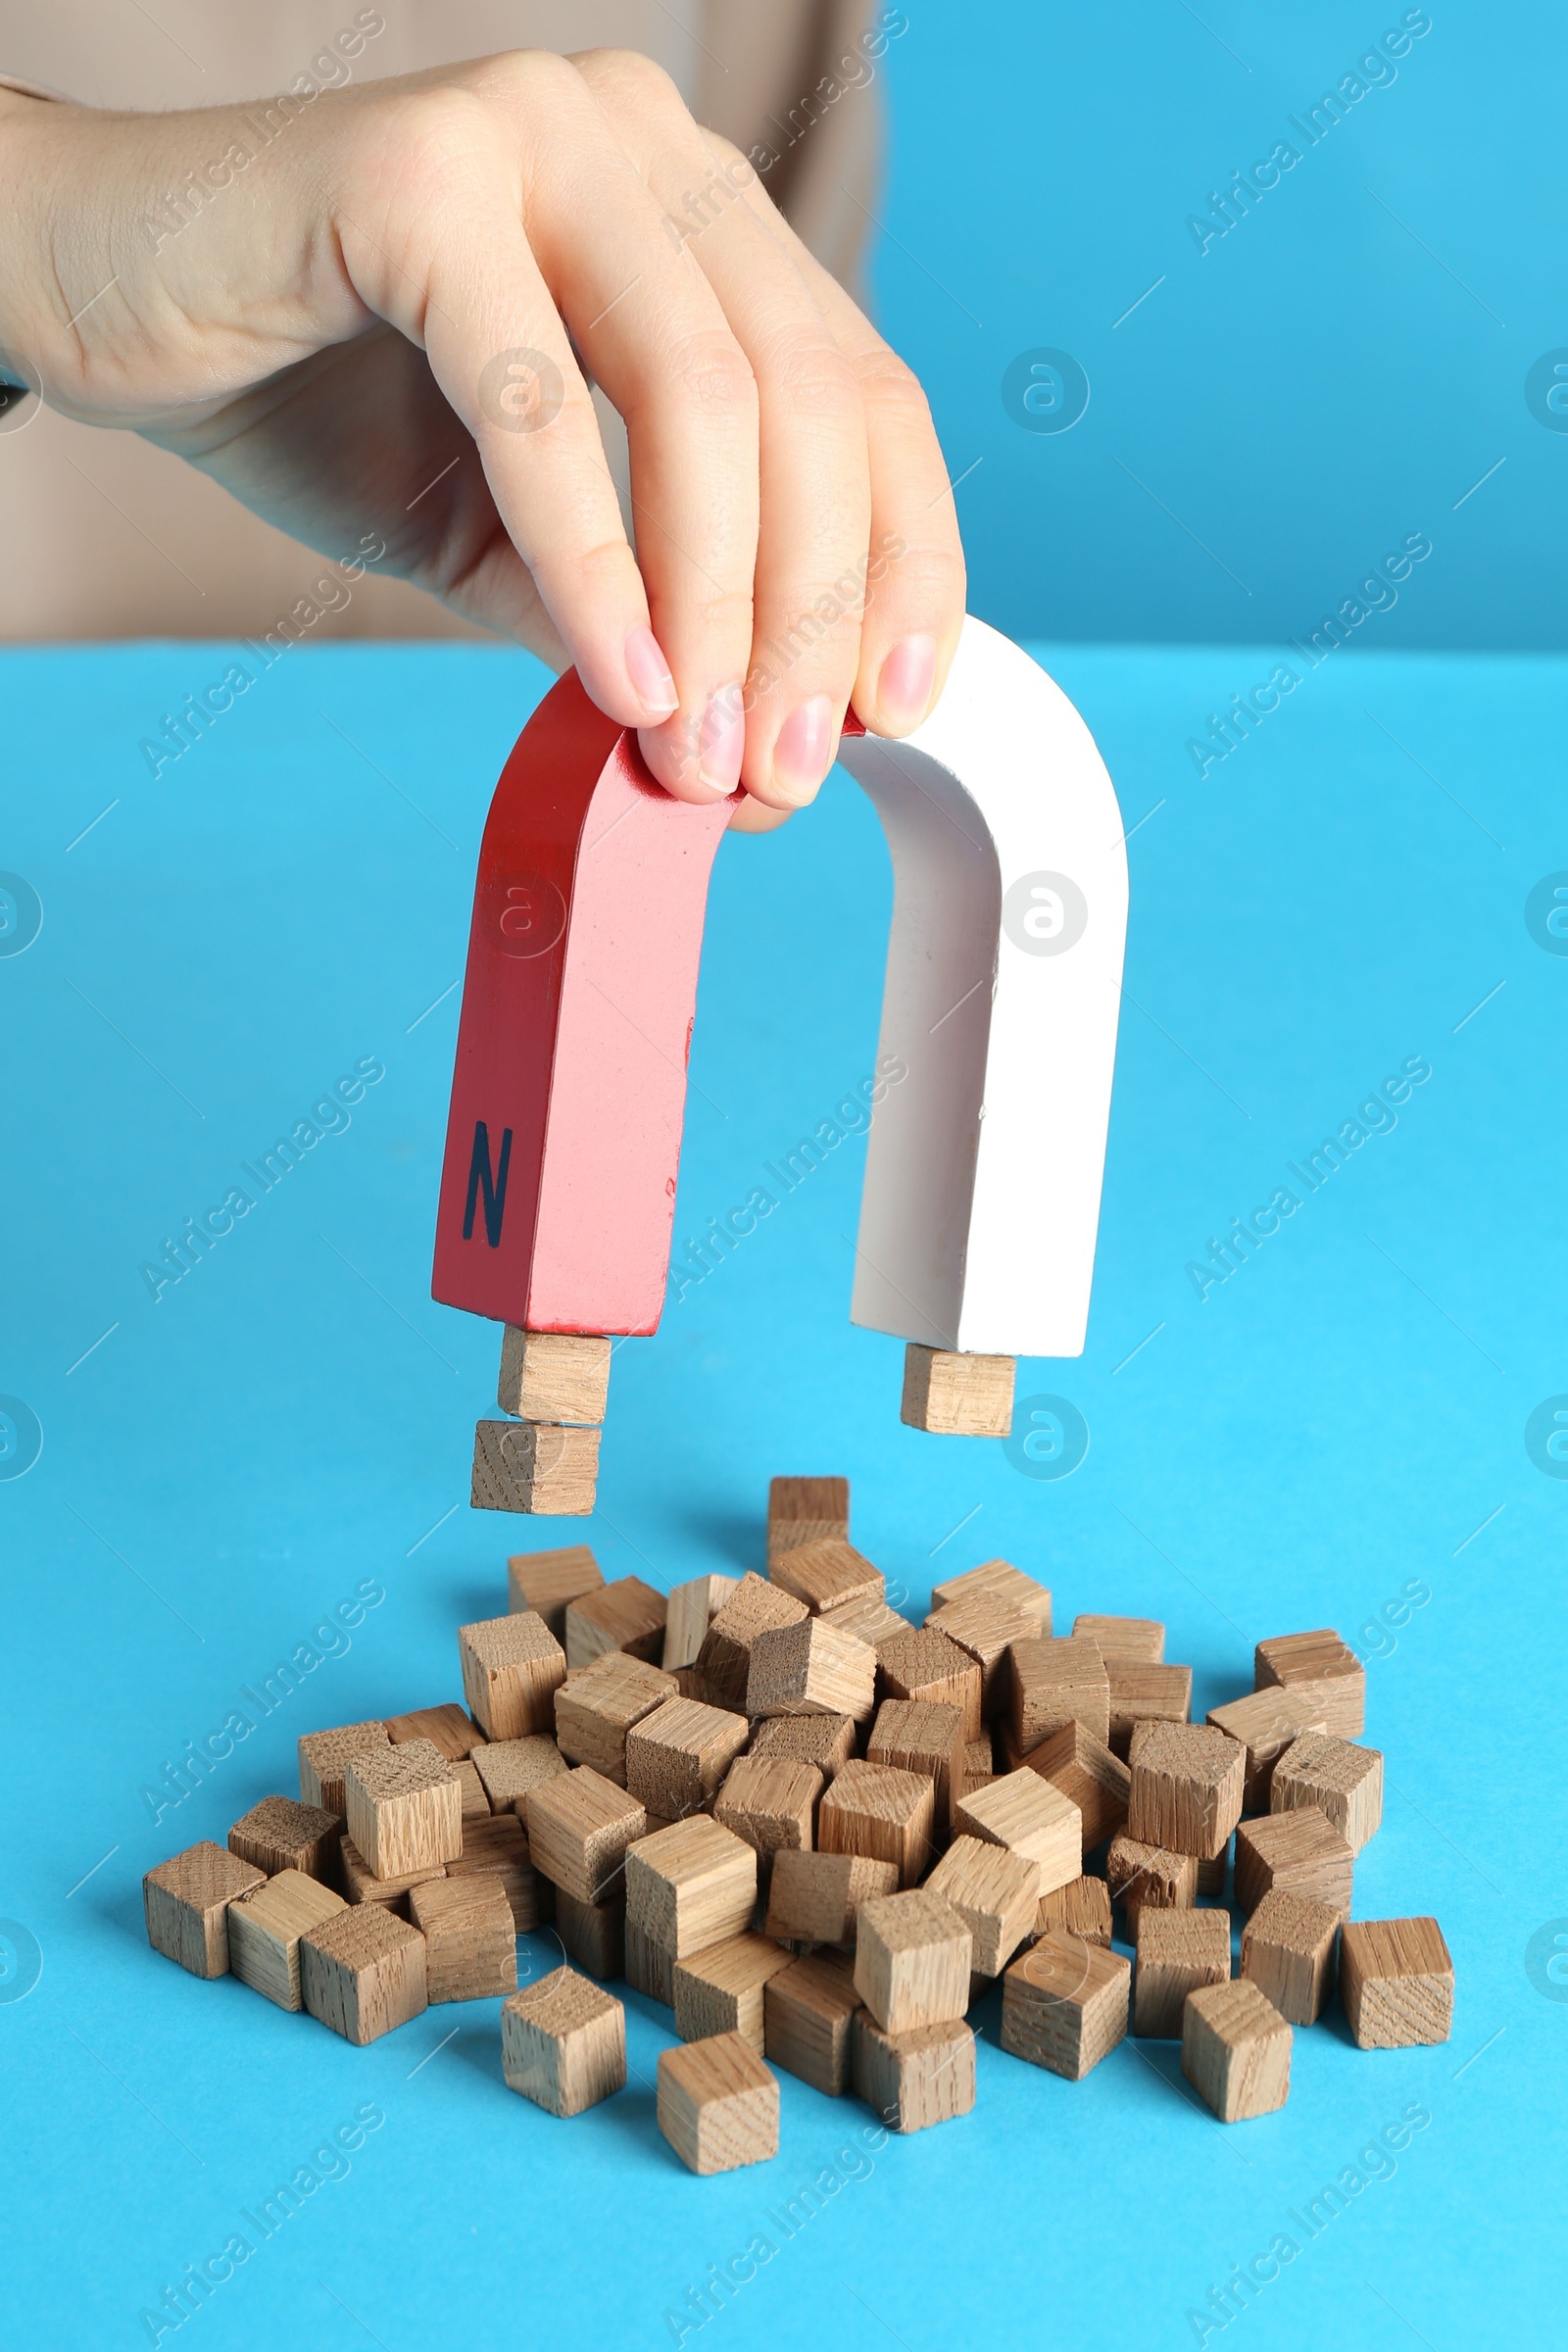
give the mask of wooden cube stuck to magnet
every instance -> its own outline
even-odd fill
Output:
[[[347,1907],[344,1898],[311,1875],[286,1868],[245,1896],[230,1903],[227,1923],[230,1965],[233,1976],[290,2013],[302,2010],[299,1949],[301,1936]]]
[[[326,1882],[335,1875],[339,1842],[345,1827],[344,1818],[318,1806],[302,1804],[282,1795],[264,1798],[230,1829],[227,1841],[230,1852],[271,1875],[292,1870]]]
[[[601,1434],[598,1427],[569,1427],[525,1421],[481,1419],[476,1425],[469,1499],[473,1508],[558,1516],[587,1516],[594,1510]]]
[[[767,1557],[769,1569],[789,1550],[826,1541],[849,1542],[850,1482],[842,1476],[775,1476],[770,1480],[767,1524]]]
[[[524,1611],[471,1624],[459,1628],[459,1651],[465,1693],[471,1711],[489,1740],[509,1740],[555,1730],[555,1692],[565,1680],[567,1658],[538,1613]]]
[[[609,1651],[619,1650],[652,1664],[662,1659],[667,1611],[666,1596],[638,1578],[630,1575],[577,1596],[567,1604],[565,1614],[565,1652],[567,1666],[574,1671]]]
[[[1002,1845],[966,1836],[957,1837],[926,1881],[922,1891],[940,1896],[955,1909],[970,1931],[973,1947],[971,1965],[975,1974],[992,1979],[999,1976],[1021,1942],[1034,1932],[1039,1905],[1039,1865]]]
[[[967,1922],[953,1904],[924,1886],[863,1902],[858,1914],[855,1984],[862,2001],[885,2032],[896,2034],[962,2018],[968,2005],[974,1943]]]
[[[658,2066],[657,2118],[661,2132],[679,2158],[695,2175],[708,2176],[763,2161],[777,2154],[779,2141],[779,2086],[775,2077],[742,2034],[730,2032],[662,2051]]]
[[[903,1424],[933,1434],[962,1435],[985,1438],[1005,1438],[1010,1434],[1016,1366],[1013,1357],[960,1352],[910,1342],[906,1344],[901,1413]]]
[[[790,1960],[782,1971],[769,1977],[763,1991],[764,2029],[763,2054],[769,2061],[804,2080],[826,2096],[842,2096],[850,2089],[854,2018],[861,2006],[851,1958],[842,1952],[826,1950]]]
[[[759,1633],[751,1647],[745,1707],[749,1716],[810,1713],[846,1713],[858,1723],[870,1718],[875,1704],[876,1651],[857,1638],[834,1628],[819,1616],[808,1616],[802,1622]]]
[[[1131,1745],[1127,1834],[1135,1839],[1200,1858],[1219,1856],[1241,1816],[1246,1774],[1246,1750],[1239,1742],[1209,1726],[1152,1724],[1141,1727]]]
[[[382,1881],[445,1864],[463,1851],[461,1802],[458,1782],[434,1744],[416,1740],[381,1750],[365,1750],[348,1759],[344,1770],[348,1836],[370,1872]]]
[[[267,1873],[211,1840],[203,1840],[147,1873],[142,1882],[147,1936],[152,1947],[199,1978],[214,1979],[229,1972],[228,1905],[264,1886]]]
[[[385,1748],[389,1743],[389,1735],[383,1721],[370,1721],[303,1735],[297,1743],[301,1801],[346,1819],[343,1781],[344,1764],[351,1755],[367,1748]]]
[[[1061,1928],[1044,1935],[1009,1966],[1003,1980],[1002,2046],[1004,2051],[1070,2081],[1080,2081],[1124,2038],[1128,2025],[1131,1967],[1123,1955]]]
[[[511,1556],[508,1563],[510,1612],[519,1614],[531,1611],[541,1616],[558,1642],[564,1647],[566,1606],[586,1593],[603,1588],[604,1578],[590,1545],[578,1544]]]
[[[709,1803],[751,1735],[747,1716],[673,1695],[629,1728],[625,1741],[626,1787],[652,1813],[667,1820],[678,1820]]]
[[[1336,1946],[1341,1925],[1341,1913],[1332,1905],[1277,1887],[1264,1895],[1243,1929],[1239,1975],[1254,1983],[1291,2025],[1311,2025],[1318,2019],[1334,1980]]]
[[[1289,2095],[1293,2034],[1290,2026],[1251,1980],[1241,1978],[1196,1989],[1187,1996],[1182,2019],[1182,2071],[1221,2123],[1256,2119],[1284,2107]]]
[[[1136,1923],[1137,1966],[1134,1986],[1133,2033],[1144,2037],[1180,2038],[1186,1995],[1199,1987],[1226,1983],[1231,1980],[1231,1921],[1227,1911],[1208,1908],[1166,1909],[1147,1906],[1140,1910]]]
[[[674,1963],[672,1971],[672,2004],[676,2032],[684,2041],[697,2041],[724,2033],[739,2033],[760,2057],[764,2050],[764,1989],[768,1981],[792,1965],[793,1955],[764,1936],[743,1932]]]
[[[499,1878],[489,1872],[429,1881],[412,1889],[410,1900],[411,1921],[426,1941],[426,1998],[430,2004],[508,1995],[516,1989],[516,1941],[511,1905]]]
[[[601,1426],[605,1419],[612,1342],[607,1337],[528,1331],[509,1323],[505,1325],[496,1402],[504,1413],[531,1423]]]
[[[351,2042],[363,2046],[423,2012],[427,2005],[425,1940],[418,1931],[384,1904],[355,1904],[303,1935],[300,1945],[301,1984],[304,2007],[313,2016]]]
[[[1276,1761],[1270,1785],[1269,1811],[1277,1813],[1316,1804],[1356,1855],[1360,1852],[1381,1824],[1384,1772],[1382,1752],[1326,1735],[1308,1734],[1297,1739]]]
[[[1390,1920],[1346,1922],[1341,1931],[1340,1994],[1352,2038],[1359,2048],[1394,2048],[1439,2044],[1450,2038],[1454,1988],[1454,1966],[1437,1921],[1429,1916]]]
[[[820,1799],[817,1818],[817,1845],[825,1853],[851,1854],[893,1863],[899,1869],[901,1886],[913,1886],[925,1874],[933,1848],[935,1798],[934,1785],[927,1776],[854,1758],[842,1768]]]
[[[574,2117],[622,2089],[626,2080],[624,2004],[568,1967],[564,1967],[510,1995],[501,2011],[503,2074],[507,2086],[559,2118]]]
[[[975,2103],[975,2035],[962,2019],[929,2025],[899,2034],[887,2033],[862,2005],[852,2022],[852,2077],[855,2093],[873,2109],[886,2129],[905,2135],[970,2113]]]
[[[1348,1740],[1358,1739],[1364,1725],[1365,1668],[1352,1650],[1331,1628],[1267,1639],[1256,1645],[1254,1653],[1254,1689],[1280,1686],[1308,1700],[1323,1717],[1328,1734]]]

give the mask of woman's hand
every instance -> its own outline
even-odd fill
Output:
[[[964,613],[964,567],[945,466],[918,383],[784,223],[739,152],[698,127],[661,69],[628,52],[522,53],[318,95],[184,114],[121,116],[0,93],[0,182],[9,225],[0,252],[0,353],[66,415],[139,431],[193,462],[268,519],[327,554],[376,532],[394,569],[560,666],[574,663],[595,703],[639,735],[653,773],[688,801],[748,788],[742,820],[763,827],[813,796],[833,760],[847,704],[875,731],[898,736],[919,723],[941,688]],[[628,547],[587,386],[591,377],[627,422],[638,556]]]

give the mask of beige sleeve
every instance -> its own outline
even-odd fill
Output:
[[[818,258],[855,286],[880,160],[881,65],[868,63],[862,37],[874,0],[683,0],[678,12],[656,0],[379,0],[384,29],[368,41],[351,71],[365,80],[515,47],[630,47],[654,57],[671,74],[696,115],[757,157],[770,192]],[[245,510],[203,474],[132,434],[74,424],[28,399],[0,412],[0,641],[264,634],[320,573],[320,559]],[[30,94],[134,111],[230,102],[287,88],[358,12],[355,0],[270,0],[265,9],[235,10],[215,0],[160,0],[156,22],[115,0],[0,0],[0,82]],[[408,583],[367,575],[331,625],[340,636],[482,637]],[[613,467],[623,468],[623,437],[612,416],[606,430]]]

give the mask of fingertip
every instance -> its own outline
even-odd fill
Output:
[[[934,699],[938,647],[935,635],[918,631],[899,640],[884,658],[877,675],[873,711],[861,715],[874,732],[891,736],[903,736],[917,727],[927,714]]]

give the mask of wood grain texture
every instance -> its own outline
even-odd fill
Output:
[[[788,1550],[825,1541],[849,1542],[850,1485],[847,1478],[836,1476],[776,1476],[770,1480],[767,1525],[767,1556],[769,1571]]]
[[[1016,1365],[1012,1356],[956,1352],[912,1342],[906,1344],[900,1419],[907,1426],[931,1433],[1004,1439],[1010,1433]]]
[[[459,1653],[466,1699],[488,1739],[502,1740],[554,1730],[555,1694],[566,1677],[566,1654],[536,1612],[520,1612],[462,1626],[459,1630]]]
[[[963,1717],[965,1742],[977,1740],[981,1735],[982,1671],[977,1659],[951,1640],[935,1623],[922,1628],[911,1627],[877,1646],[878,1695],[882,1697],[956,1705]]]
[[[371,1872],[352,1840],[346,1835],[340,1842],[340,1884],[350,1904],[378,1903],[395,1910],[405,1918],[409,1916],[409,1894],[415,1885],[446,1876],[446,1865],[438,1864],[382,1879]]]
[[[739,2033],[760,2056],[764,2053],[763,1993],[767,1981],[791,1965],[792,1955],[764,1936],[743,1932],[672,1965],[672,2003],[676,2033],[687,2042],[722,2034]]]
[[[346,1907],[344,1898],[312,1875],[286,1868],[248,1895],[230,1902],[227,1925],[230,1970],[235,1977],[288,2012],[299,2012],[303,2006],[300,1980],[299,1944],[302,1936]]]
[[[687,1581],[673,1588],[668,1594],[661,1663],[666,1674],[695,1667],[711,1619],[738,1590],[739,1579],[711,1573]]]
[[[1197,1856],[1178,1853],[1133,1838],[1124,1833],[1111,1840],[1106,1859],[1106,1876],[1112,1900],[1123,1905],[1131,1927],[1143,1905],[1178,1908],[1193,1906],[1197,1901],[1199,1865]]]
[[[1254,1653],[1254,1688],[1281,1686],[1313,1702],[1314,1711],[1322,1714],[1328,1734],[1347,1740],[1358,1739],[1364,1725],[1365,1669],[1351,1650],[1331,1628],[1271,1638],[1257,1643]]]
[[[985,1591],[974,1591],[933,1610],[925,1619],[925,1629],[938,1631],[969,1656],[981,1669],[981,1720],[990,1721],[1008,1712],[1011,1693],[1010,1648],[1014,1642],[1039,1639],[1039,1618]]]
[[[765,2160],[777,2153],[779,2141],[779,2089],[777,2080],[743,2035],[733,2032],[662,2051],[658,2067],[657,2118],[661,2132],[684,2164],[694,2173],[704,2177]]]
[[[1239,1974],[1254,1984],[1293,2026],[1316,2023],[1333,1984],[1341,1914],[1332,1906],[1279,1887],[1264,1895],[1243,1929]]]
[[[827,2096],[844,2096],[851,2084],[853,2021],[860,2005],[849,1955],[824,1950],[792,1961],[780,1972],[770,1976],[764,1987],[764,2055],[770,2063],[789,2071]]]
[[[813,1765],[760,1755],[748,1755],[735,1760],[713,1801],[713,1819],[752,1845],[759,1855],[760,1890],[767,1894],[773,1858],[780,1849],[809,1850],[814,1842],[815,1808],[824,1784],[822,1772]]]
[[[969,1930],[972,1941],[971,1968],[979,1976],[994,1978],[1000,1975],[1021,1942],[1034,1933],[1039,1903],[1037,1864],[1004,1846],[962,1835],[954,1841],[925,1882],[924,1892],[941,1897],[954,1908]]]
[[[209,1840],[203,1840],[146,1873],[142,1883],[146,1928],[150,1945],[197,1977],[213,1979],[229,1972],[228,1905],[264,1885],[266,1872]]]
[[[229,1829],[227,1841],[230,1852],[271,1875],[290,1870],[328,1882],[336,1875],[339,1842],[345,1827],[344,1818],[318,1806],[304,1804],[283,1796],[271,1796],[263,1799]]]
[[[504,1328],[497,1395],[499,1409],[507,1415],[534,1423],[603,1425],[606,1414],[612,1347],[609,1337],[528,1331],[508,1322]]]
[[[1126,1827],[1130,1771],[1102,1740],[1078,1720],[1069,1721],[1022,1758],[1023,1767],[1048,1781],[1078,1807],[1082,1818],[1082,1842],[1086,1852],[1121,1834]]]
[[[644,1660],[612,1648],[570,1674],[554,1694],[554,1731],[561,1752],[570,1763],[587,1765],[624,1786],[626,1776],[625,1743],[629,1729],[678,1693],[675,1678]]]
[[[754,1726],[750,1754],[757,1759],[796,1761],[816,1767],[829,1781],[855,1753],[856,1724],[851,1716],[840,1714],[802,1715],[760,1719]]]
[[[507,2086],[557,2117],[569,2119],[620,2091],[626,2081],[624,2004],[565,1966],[512,1994],[501,2011],[503,2074]]]
[[[857,1722],[867,1720],[873,1711],[877,1661],[874,1650],[856,1637],[836,1629],[819,1616],[808,1616],[803,1622],[759,1633],[750,1649],[746,1703],[748,1716],[811,1713],[848,1714]]]
[[[627,1917],[625,1899],[615,1899],[599,1904],[582,1903],[563,1890],[556,1891],[556,1930],[568,1959],[589,1976],[603,1983],[627,1975],[626,1952]]]
[[[1094,1641],[1107,1662],[1156,1664],[1163,1662],[1166,1632],[1163,1622],[1134,1617],[1080,1613],[1074,1620],[1072,1634],[1075,1639],[1086,1638]]]
[[[1382,1752],[1314,1731],[1294,1740],[1274,1765],[1270,1783],[1269,1811],[1277,1813],[1314,1804],[1320,1809],[1357,1856],[1378,1829],[1382,1820],[1384,1769]]]
[[[867,1900],[858,1911],[855,1984],[862,2001],[885,2031],[896,2034],[963,2017],[968,2003],[974,1940],[963,1915],[940,1894],[925,1886]]]
[[[300,1944],[301,1987],[305,2010],[351,2042],[362,2047],[424,2011],[427,2003],[424,1938],[416,1929],[383,1904],[368,1903],[350,1907],[303,1935]]]
[[[867,1761],[922,1774],[932,1781],[935,1800],[934,1829],[937,1839],[945,1841],[951,1830],[964,1759],[964,1720],[961,1710],[954,1705],[928,1700],[883,1699],[866,1742]]]
[[[459,1782],[461,1814],[464,1821],[488,1818],[492,1810],[487,1790],[476,1769],[473,1759],[469,1757],[453,1762],[448,1766]]]
[[[1246,1749],[1223,1732],[1206,1726],[1149,1724],[1140,1727],[1131,1743],[1127,1832],[1134,1839],[1202,1858],[1220,1855],[1241,1816],[1246,1774]]]
[[[373,1876],[384,1881],[445,1864],[463,1851],[460,1790],[446,1760],[430,1741],[416,1739],[382,1750],[364,1750],[349,1758],[344,1768],[348,1836]]]
[[[1206,1724],[1227,1734],[1242,1745],[1246,1758],[1243,1799],[1243,1813],[1255,1814],[1269,1812],[1272,1776],[1277,1760],[1301,1733],[1324,1731],[1323,1715],[1310,1698],[1278,1686],[1269,1686],[1208,1710]]]
[[[1236,1832],[1234,1879],[1235,1901],[1249,1916],[1271,1888],[1280,1886],[1333,1906],[1348,1920],[1352,1898],[1354,1857],[1349,1846],[1315,1804],[1243,1822]]]
[[[1136,1924],[1137,1965],[1134,1985],[1133,2033],[1146,2037],[1180,2038],[1186,1996],[1200,1986],[1225,1983],[1231,1979],[1231,1920],[1227,1911],[1213,1908],[1167,1909],[1146,1906],[1140,1910]]]
[[[482,1419],[476,1423],[470,1485],[471,1508],[559,1516],[586,1516],[594,1510],[601,1433],[599,1428],[566,1427],[526,1421]]]
[[[697,1815],[645,1838],[628,1848],[625,1865],[628,1917],[675,1958],[684,1958],[749,1927],[757,1895],[757,1855],[752,1846],[709,1817]]]
[[[857,1855],[897,1865],[902,1886],[912,1886],[925,1875],[934,1845],[935,1790],[928,1777],[853,1758],[838,1773],[819,1801],[816,1841],[823,1852]]]
[[[1080,1637],[1057,1640],[1047,1638],[1019,1641],[1010,1646],[1011,1679],[1008,1696],[1008,1719],[1015,1747],[1021,1758],[1068,1724],[1078,1722],[1103,1745],[1109,1739],[1109,1685],[1104,1661],[1096,1643]]]
[[[646,1996],[672,2008],[674,1957],[646,1934],[642,1928],[628,1917],[624,1922],[623,1970],[627,1984]]]
[[[448,1878],[486,1873],[498,1877],[513,1912],[514,1929],[517,1934],[530,1932],[549,1916],[553,1901],[550,1886],[534,1869],[522,1821],[514,1812],[465,1823],[463,1852],[446,1864]]]
[[[666,1596],[633,1575],[581,1594],[566,1604],[566,1664],[573,1669],[588,1665],[596,1656],[617,1649],[651,1663],[662,1658],[666,1615]]]
[[[936,1584],[932,1592],[933,1613],[961,1602],[985,1596],[1032,1619],[1030,1631],[1033,1638],[1049,1638],[1053,1630],[1051,1590],[1000,1556]]]
[[[673,1821],[708,1804],[751,1736],[747,1716],[674,1695],[630,1727],[625,1740],[626,1787],[651,1812]]]
[[[527,1846],[535,1869],[578,1902],[596,1904],[623,1899],[625,1855],[630,1844],[647,1835],[647,1811],[639,1799],[588,1767],[580,1767],[541,1785],[531,1793],[527,1810]]]
[[[1126,2036],[1132,1968],[1124,1956],[1060,1928],[1047,1933],[1013,1962],[1003,1979],[1002,2049],[1069,2081],[1080,2081]]]
[[[566,1605],[586,1592],[603,1587],[604,1579],[592,1549],[585,1544],[513,1555],[508,1559],[509,1611],[519,1614],[531,1611],[542,1617],[555,1639],[564,1646]]]
[[[1032,1934],[1038,1936],[1059,1931],[1108,1948],[1112,1937],[1112,1910],[1109,1884],[1100,1876],[1086,1875],[1039,1898]]]
[[[555,1739],[548,1734],[535,1734],[509,1740],[485,1743],[472,1758],[493,1813],[514,1812],[525,1819],[526,1798],[531,1789],[570,1769]]]
[[[1038,1871],[1037,1897],[1081,1876],[1084,1849],[1080,1809],[1056,1788],[1031,1771],[1022,1769],[996,1779],[961,1801],[955,1811],[955,1831],[1004,1846],[1036,1865]]]
[[[486,1742],[482,1733],[464,1707],[457,1702],[445,1702],[435,1706],[416,1709],[386,1720],[385,1729],[394,1745],[416,1740],[428,1740],[450,1762],[466,1759]]]
[[[1109,1687],[1109,1717],[1108,1744],[1124,1761],[1129,1756],[1132,1734],[1141,1722],[1188,1723],[1191,1710],[1192,1667],[1173,1663],[1145,1663],[1108,1658],[1106,1668]]]
[[[830,1946],[854,1954],[858,1907],[864,1900],[897,1890],[901,1879],[897,1861],[845,1853],[780,1850],[774,1855],[765,1927],[766,1935],[802,1947]]]
[[[426,1941],[426,2000],[431,2004],[505,1995],[515,1990],[517,1981],[515,1933],[511,1906],[499,1878],[490,1873],[473,1873],[427,1882],[413,1888],[410,1897],[411,1921]]]
[[[880,1654],[881,1647],[912,1630],[908,1618],[893,1608],[878,1594],[867,1594],[819,1611],[825,1623],[865,1642]]]
[[[1340,1993],[1351,2036],[1360,2048],[1394,2048],[1446,2042],[1451,2033],[1454,1990],[1454,1966],[1436,1919],[1424,1916],[1391,1920],[1347,1922],[1341,1930]]]
[[[301,1801],[346,1818],[342,1770],[348,1757],[367,1747],[385,1747],[389,1737],[383,1722],[366,1722],[303,1735],[298,1741],[299,1776]]]
[[[886,2129],[905,2135],[960,2117],[972,2111],[975,2100],[975,2038],[972,2029],[962,2020],[937,2023],[893,2035],[881,2028],[862,2005],[852,2020],[852,2079],[856,2095],[870,2105]]]
[[[805,1603],[763,1578],[749,1572],[741,1581],[735,1592],[711,1620],[695,1666],[711,1703],[745,1712],[752,1646],[761,1633],[803,1622],[808,1614]]]
[[[1253,1983],[1244,1978],[1194,1990],[1184,2005],[1182,2029],[1182,2071],[1221,2123],[1251,2119],[1279,2110],[1288,2100],[1293,2036],[1291,2028]]]
[[[769,1565],[769,1580],[802,1600],[814,1614],[829,1611],[857,1601],[885,1599],[885,1583],[881,1573],[844,1539],[830,1537],[785,1548]]]

